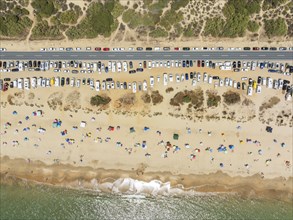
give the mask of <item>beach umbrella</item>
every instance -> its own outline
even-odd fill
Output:
[[[29,120],[29,116],[27,116],[26,115],[25,120]]]
[[[235,150],[233,149],[235,148],[234,145],[229,145],[229,149],[231,150]]]
[[[179,135],[177,134],[173,134],[173,138],[174,140],[178,140],[179,139]]]
[[[222,163],[220,163],[220,167],[224,167],[224,164]]]
[[[144,127],[144,131],[149,131],[151,129],[148,127]]]
[[[13,111],[12,115],[13,113],[13,115],[17,115],[17,111]]]

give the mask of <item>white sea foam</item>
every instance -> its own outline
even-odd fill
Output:
[[[97,191],[102,192],[114,193],[118,194],[131,195],[149,195],[154,196],[161,195],[165,196],[169,195],[173,196],[184,195],[198,195],[203,193],[197,193],[194,189],[184,190],[184,186],[172,187],[169,181],[164,183],[158,180],[152,180],[149,182],[145,182],[140,180],[136,180],[131,178],[120,178],[112,182],[106,182],[99,184],[96,180],[92,180],[92,183]]]

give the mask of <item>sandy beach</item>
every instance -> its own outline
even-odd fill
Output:
[[[143,92],[137,92],[132,105],[126,105],[118,101],[122,97],[129,97],[132,91],[118,90],[104,91],[113,101],[102,109],[90,105],[90,97],[98,93],[85,85],[80,88],[64,87],[37,88],[26,91],[11,89],[1,95],[1,173],[2,181],[12,176],[56,185],[92,187],[105,182],[112,182],[120,178],[130,178],[147,182],[156,179],[164,183],[169,181],[173,188],[181,184],[185,188],[195,187],[196,192],[241,192],[275,196],[281,199],[292,199],[293,192],[292,185],[292,101],[285,101],[283,91],[264,88],[261,94],[255,94],[251,97],[246,96],[246,91],[223,87],[214,88],[213,84],[199,83],[195,89],[204,91],[204,104],[203,109],[189,112],[186,103],[179,108],[170,105],[170,100],[177,92],[194,89],[189,81],[169,83],[167,87],[161,82],[151,90],[158,90],[163,97],[163,102],[157,105],[147,104],[141,99]],[[141,74],[130,75],[126,73],[114,74],[93,74],[89,77],[101,80],[107,77],[112,77],[116,80],[131,82],[145,79],[149,82],[149,75],[161,76],[164,72],[179,73],[190,72],[186,68],[170,69],[161,68],[148,70]],[[222,101],[218,107],[208,108],[206,101],[206,90],[216,90],[220,96],[228,90],[239,91],[241,95],[241,103],[229,106]],[[268,73],[264,70],[237,73],[204,68],[192,68],[201,73],[205,72],[222,77],[226,76],[239,80],[244,76],[256,79],[258,75],[269,76],[277,80],[280,76],[273,73]],[[278,103],[262,110],[258,109],[274,97],[281,99]],[[19,72],[15,77],[35,76],[37,73]],[[51,126],[55,119],[62,121],[60,128]],[[274,128],[272,134],[266,131],[267,123]],[[33,116],[32,113],[39,110],[43,111],[41,116]],[[52,72],[43,72],[42,76],[52,77]],[[169,93],[164,92],[169,86],[175,90]],[[218,151],[221,146],[226,147],[224,152]],[[173,139],[174,134],[180,135],[178,140]],[[52,107],[52,100],[56,101],[56,108]],[[87,122],[85,127],[80,126],[82,121]],[[7,77],[9,73],[3,73],[1,77]],[[247,99],[251,100],[246,105],[243,101]],[[290,75],[281,77],[290,80]],[[129,132],[132,126],[136,132]],[[54,73],[54,77],[64,73]],[[108,130],[109,126],[113,126],[114,130]],[[75,78],[84,78],[81,74]],[[280,124],[280,117],[284,120]],[[40,128],[46,132],[40,132]],[[244,186],[250,190],[244,190]],[[145,127],[150,129],[145,131]]]

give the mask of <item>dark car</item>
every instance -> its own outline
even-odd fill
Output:
[[[101,67],[101,62],[99,61],[97,65],[100,70]]]
[[[213,76],[213,80],[219,80],[219,76]]]
[[[275,47],[270,47],[270,50],[276,51],[278,49]]]
[[[267,47],[261,47],[261,50],[269,50],[269,48]]]
[[[191,73],[190,71],[190,79],[193,79],[193,75],[194,76],[192,71]]]
[[[137,51],[143,51],[143,48],[141,47],[137,47]]]
[[[4,81],[11,81],[11,78],[4,78]]]
[[[238,61],[237,64],[237,68],[241,68],[241,61]]]
[[[65,83],[65,78],[63,76],[61,79],[61,86],[63,87]]]
[[[103,52],[104,50],[105,52],[110,50],[110,48],[103,48]]]
[[[136,71],[139,72],[143,72],[145,70],[142,68],[137,68]]]
[[[209,61],[209,67],[213,66],[212,65],[212,61]]]
[[[70,81],[70,78],[68,76],[66,79],[66,85],[69,85]]]
[[[253,47],[254,52],[255,51],[257,51],[261,48],[257,47]]]
[[[88,78],[86,82],[88,86],[89,84],[90,86],[90,78]]]
[[[152,51],[152,47],[146,47],[147,52],[148,51]]]
[[[33,67],[37,67],[37,61],[33,61]]]
[[[201,65],[201,67],[205,67],[205,62],[206,61],[202,60]]]
[[[236,68],[236,62],[235,60],[232,64],[233,68]]]
[[[186,62],[187,61],[183,60],[182,65],[182,67],[186,67]]]
[[[252,49],[249,47],[245,47],[242,49],[247,51]]]
[[[133,74],[136,73],[136,70],[131,70],[130,69],[129,74]]]
[[[240,89],[241,87],[241,86],[240,82],[237,82],[237,89]]]
[[[9,87],[9,84],[6,82],[3,87],[3,91],[7,91]]]
[[[11,69],[11,72],[19,72],[19,69],[18,68],[15,68]]]
[[[78,68],[82,68],[82,62],[79,62],[78,66],[80,67]],[[60,66],[60,68],[61,68],[61,67]]]
[[[0,69],[2,66],[2,61],[0,61]]]
[[[132,69],[133,67],[133,62],[131,60],[129,63],[129,68]]]
[[[127,89],[127,83],[125,81],[123,84],[124,89]]]
[[[164,52],[165,51],[169,51],[170,49],[170,47],[163,47]]]
[[[101,47],[95,47],[95,49],[93,50],[97,51],[101,51]]]
[[[212,67],[214,70],[216,66],[215,63],[212,63]]]
[[[14,82],[10,82],[10,88],[14,88],[13,83]]]
[[[181,49],[179,47],[175,47],[174,50],[179,51]]]
[[[39,69],[41,65],[41,61],[38,61],[37,63],[37,67],[39,67]]]
[[[32,66],[32,61],[29,61],[28,63],[28,67],[31,68]]]
[[[5,60],[3,63],[3,68],[6,68],[7,66],[7,62]]]
[[[199,59],[197,62],[197,67],[200,67],[201,65],[201,61]]]
[[[63,62],[59,61],[58,66],[59,69],[63,68],[62,67],[62,63]]]
[[[147,62],[145,61],[143,61],[143,68],[147,68]]]
[[[262,83],[262,77],[258,76],[257,83],[260,84]]]
[[[82,83],[84,86],[86,83],[86,78],[83,78]]]
[[[108,66],[105,67],[105,72],[108,73],[109,69],[108,70]]]
[[[251,86],[253,81],[250,77],[248,81],[249,86]]]
[[[189,65],[189,60],[186,60],[186,66],[188,69]]]
[[[106,82],[112,82],[113,80],[113,78],[106,78]]]
[[[242,82],[242,90],[246,90],[246,83],[244,82]]]
[[[224,50],[224,47],[217,47],[217,50]]]
[[[188,73],[185,73],[185,80],[188,80],[189,78],[189,77]]]
[[[193,61],[191,59],[189,63],[190,67],[193,67]]]
[[[183,51],[190,51],[190,47],[183,47]]]

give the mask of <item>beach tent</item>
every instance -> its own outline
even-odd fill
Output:
[[[233,149],[235,148],[234,145],[229,145],[229,149],[231,150],[235,150]]]
[[[151,129],[148,127],[144,127],[144,131],[149,131]]]
[[[108,129],[110,131],[114,131],[114,127],[113,126],[109,126]]]
[[[273,129],[272,127],[268,126],[267,125],[266,130],[267,132],[272,133]]]
[[[177,134],[173,134],[173,138],[174,140],[178,140],[179,139],[179,135]]]
[[[134,127],[131,127],[130,129],[130,133],[136,132],[135,131]]]
[[[85,125],[88,124],[84,121],[81,121],[80,126],[81,127],[83,128],[87,126]]]

